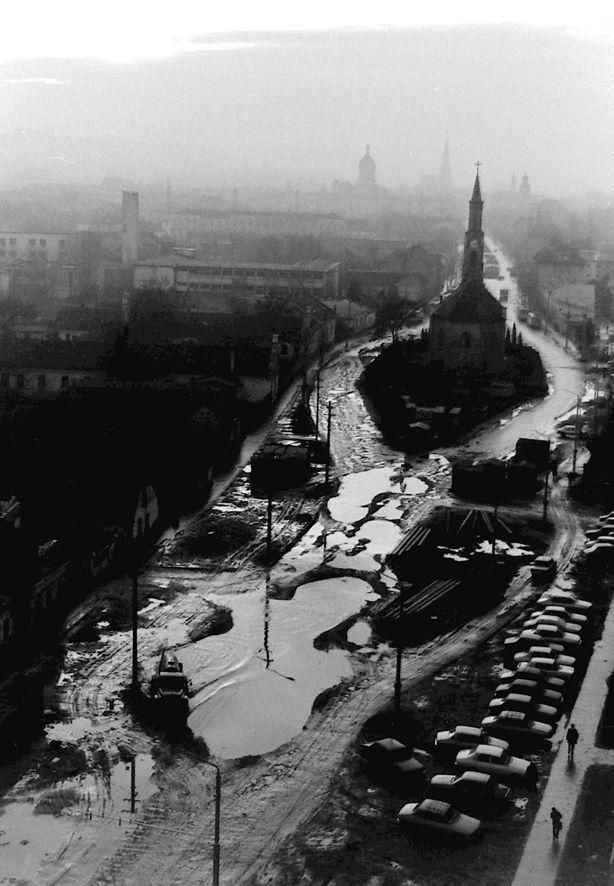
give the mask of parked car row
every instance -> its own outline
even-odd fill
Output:
[[[515,637],[506,642],[504,665],[510,664],[501,674],[486,715],[479,726],[458,725],[451,729],[438,732],[434,740],[434,755],[445,768],[453,768],[455,772],[444,772],[427,779],[424,763],[430,758],[428,754],[408,747],[392,737],[363,743],[362,752],[369,765],[398,788],[416,791],[422,799],[403,804],[397,815],[398,823],[407,828],[470,839],[480,834],[483,821],[496,817],[511,807],[513,786],[536,786],[538,770],[532,761],[512,752],[518,747],[535,748],[550,738],[561,715],[567,689],[575,671],[576,658],[566,653],[582,644],[589,626],[591,604],[568,591],[554,588],[542,594]]]
[[[551,737],[561,716],[566,689],[575,675],[578,656],[585,650],[591,604],[566,591],[554,588],[541,595],[535,607],[518,630],[504,641],[504,664],[507,670],[502,673],[500,682],[489,705],[489,714],[482,722],[482,726],[489,734],[501,736],[511,741],[538,744]]]
[[[604,554],[614,553],[614,510],[607,514],[600,516],[593,526],[587,529],[585,533],[587,540],[583,550],[584,556],[592,556],[600,553]]]

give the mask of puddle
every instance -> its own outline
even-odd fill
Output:
[[[344,540],[341,551],[331,559],[326,561],[329,566],[339,569],[350,569],[362,571],[377,571],[380,567],[380,561],[384,555],[393,550],[402,538],[401,530],[393,523],[383,520],[373,520],[363,523],[359,528],[355,536],[349,539],[342,536]],[[351,550],[358,547],[363,549],[352,555]],[[375,556],[379,556],[380,560],[376,560]],[[336,536],[343,535],[336,532]]]
[[[328,506],[332,519],[342,523],[355,523],[366,517],[368,512],[368,506],[376,495],[390,491],[390,482],[395,470],[389,467],[381,467],[347,476],[342,479],[338,494],[329,500]]]
[[[349,656],[341,650],[320,651],[314,648],[313,639],[358,611],[367,600],[375,597],[369,584],[360,578],[343,577],[301,584],[291,600],[265,599],[264,588],[231,599],[224,597],[222,601],[233,609],[233,628],[225,634],[209,637],[181,651],[186,674],[204,674],[207,682],[194,696],[188,724],[195,734],[202,736],[214,755],[230,759],[273,750],[296,735],[309,717],[315,699],[320,693],[353,674]]]
[[[417,495],[423,493],[429,489],[429,485],[423,480],[418,477],[410,477],[404,479],[401,486],[402,493],[406,495]]]
[[[69,742],[76,742],[88,734],[92,729],[92,721],[87,718],[77,718],[67,722],[62,722],[51,724],[45,729],[45,735],[48,741],[56,740],[64,743]]]
[[[372,635],[371,627],[368,622],[360,619],[349,629],[346,636],[348,641],[358,646],[364,646],[370,642]]]
[[[58,869],[69,869],[76,852],[82,859],[87,853],[87,860],[94,868],[104,856],[120,846],[129,831],[135,827],[131,820],[139,817],[143,802],[157,790],[151,779],[154,760],[148,755],[136,755],[133,762],[120,762],[106,771],[100,770],[63,781],[42,792],[31,793],[26,779],[17,784],[5,802],[0,803],[0,849],[2,864],[0,883],[57,882]],[[117,822],[121,817],[122,827]]]

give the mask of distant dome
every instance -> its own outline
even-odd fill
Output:
[[[359,162],[358,169],[358,174],[357,185],[365,188],[371,188],[376,185],[375,176],[376,165],[370,154],[369,146],[367,144],[365,153]]]

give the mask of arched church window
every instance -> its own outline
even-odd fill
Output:
[[[461,334],[460,341],[461,349],[466,350],[472,348],[472,335],[466,331]]]

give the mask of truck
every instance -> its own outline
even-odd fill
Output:
[[[499,295],[499,299],[502,304],[507,304],[509,296],[509,289],[505,288],[501,288],[500,291]]]
[[[542,329],[542,320],[540,316],[531,312],[529,312],[527,316],[527,323],[530,328],[537,329]]]
[[[190,682],[188,678],[183,672],[183,664],[178,660],[176,655],[168,650],[163,650],[156,671],[150,682],[150,697],[155,707],[159,713],[170,716],[175,721],[179,718],[187,718],[189,703]]]

